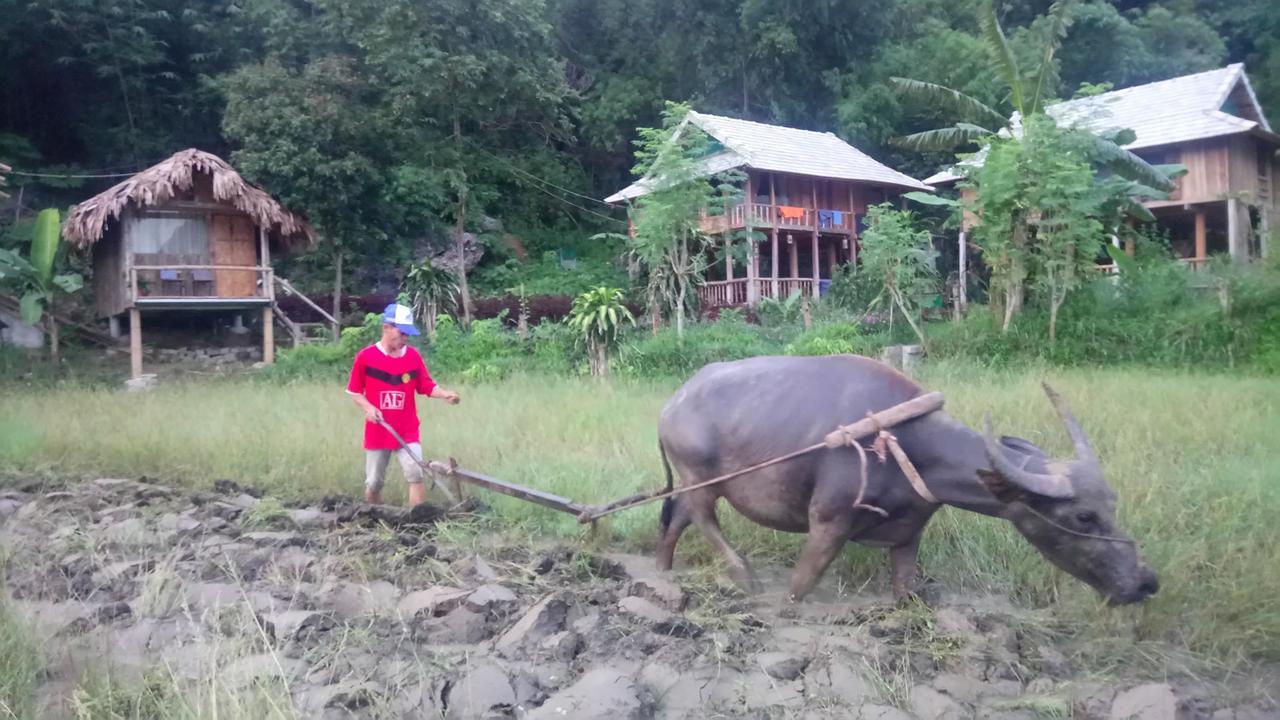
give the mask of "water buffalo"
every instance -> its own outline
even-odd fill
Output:
[[[1157,575],[1140,559],[1135,543],[1116,526],[1116,497],[1082,428],[1049,386],[1045,387],[1076,448],[1074,460],[1053,460],[1028,440],[1005,436],[980,435],[940,410],[891,428],[933,495],[943,504],[1007,520],[1052,563],[1098,590],[1111,604],[1139,603],[1158,591]],[[707,365],[677,391],[663,408],[659,423],[660,449],[670,490],[673,466],[685,486],[758,464],[822,440],[833,429],[922,394],[920,386],[888,366],[868,358],[846,355],[818,357],[762,357]],[[723,537],[714,509],[720,496],[751,521],[776,530],[809,534],[788,586],[792,600],[807,595],[848,540],[888,548],[894,597],[902,599],[915,592],[918,548],[923,530],[937,507],[915,491],[893,459],[881,464],[871,455],[864,502],[887,511],[887,516],[853,507],[861,474],[856,448],[824,449],[712,486],[667,498],[662,508],[657,564],[669,571],[681,532],[694,522],[727,559],[738,581],[753,590],[760,588],[747,562]]]

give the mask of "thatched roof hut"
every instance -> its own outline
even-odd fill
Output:
[[[210,184],[212,202],[231,205],[249,217],[277,241],[287,246],[312,246],[315,242],[314,231],[305,219],[285,209],[264,190],[248,182],[224,160],[212,154],[192,148],[182,151],[73,207],[63,227],[63,236],[77,249],[86,249],[103,238],[109,225],[118,220],[127,208],[143,209],[160,205],[196,192],[199,185]]]

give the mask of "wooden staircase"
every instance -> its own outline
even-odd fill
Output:
[[[291,285],[286,279],[275,276],[274,281],[286,294],[295,295],[321,316],[329,322],[296,322],[289,318],[276,302],[273,295],[272,302],[273,316],[277,322],[290,336],[293,347],[305,344],[321,344],[336,341],[339,330],[339,322]]]

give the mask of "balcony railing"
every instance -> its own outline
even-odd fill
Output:
[[[853,233],[855,229],[855,215],[850,211],[757,203],[744,203],[731,207],[725,214],[704,216],[702,220],[702,230],[710,235],[728,230],[744,228],[749,224],[754,228],[777,228],[782,229],[817,230],[821,232]]]
[[[128,267],[130,300],[173,300],[207,298],[251,298],[270,299],[272,295],[272,268],[264,266],[196,264],[167,264],[163,265],[135,265]]]
[[[814,291],[814,280],[810,278],[777,278],[777,289],[775,294],[775,281],[771,278],[758,278],[754,280],[742,279],[707,282],[697,288],[700,305],[704,308],[747,305],[751,299],[750,283],[755,282],[755,298],[773,298],[784,300],[797,290],[803,295],[812,295]]]

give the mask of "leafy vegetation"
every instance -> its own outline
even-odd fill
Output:
[[[568,325],[578,331],[587,348],[592,376],[607,376],[609,372],[611,350],[616,346],[624,321],[635,324],[634,317],[623,301],[622,292],[615,288],[600,287],[575,297],[573,308],[566,321]]]

